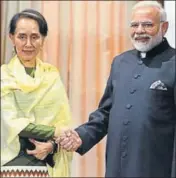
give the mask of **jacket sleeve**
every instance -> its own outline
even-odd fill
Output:
[[[79,135],[83,143],[80,148],[78,148],[77,152],[82,155],[86,153],[88,151],[96,144],[107,134],[108,130],[108,128],[109,116],[112,104],[112,90],[113,92],[112,83],[112,70],[111,68],[111,73],[108,80],[105,90],[104,94],[100,102],[97,110],[90,114],[88,122],[82,125],[75,129],[75,130]]]

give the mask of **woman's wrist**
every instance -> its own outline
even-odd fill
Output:
[[[57,152],[58,146],[55,142],[54,140],[48,140],[47,142],[51,144],[52,146],[52,148],[49,152],[49,154],[55,154],[53,153]]]
[[[48,140],[47,142],[50,146],[48,148],[48,154],[53,154],[54,152],[54,150],[55,144],[53,140]]]

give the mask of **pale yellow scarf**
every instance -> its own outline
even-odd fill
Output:
[[[38,59],[37,58],[36,64],[36,68],[35,77],[33,78],[26,74],[24,66],[20,62],[16,55],[14,58],[12,58],[9,64],[5,64],[1,66],[1,166],[8,162],[18,155],[20,148],[19,139],[18,134],[30,123],[49,125],[54,126],[60,129],[71,126],[70,111],[67,97],[57,69],[53,66],[49,64],[45,63]],[[55,164],[54,169],[47,165],[50,177],[66,177],[70,176],[71,163],[72,157],[72,153],[59,149],[55,156],[54,155]]]

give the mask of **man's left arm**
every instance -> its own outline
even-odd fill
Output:
[[[76,128],[75,130],[69,130],[65,131],[65,137],[64,135],[61,137],[56,139],[56,143],[60,144],[61,147],[69,151],[75,151],[82,155],[89,151],[92,147],[98,143],[107,133],[108,132],[109,116],[113,101],[113,87],[112,83],[113,69],[113,63],[111,69],[111,70],[104,93],[102,97],[97,110],[93,112],[89,115],[89,121]]]

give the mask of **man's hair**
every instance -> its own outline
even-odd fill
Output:
[[[140,7],[155,7],[159,9],[160,15],[160,21],[166,21],[167,19],[166,11],[164,9],[160,3],[156,1],[141,1],[137,3],[133,6],[132,11],[133,9],[133,11]]]

